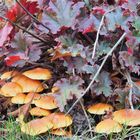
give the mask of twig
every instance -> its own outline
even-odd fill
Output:
[[[50,31],[50,29],[41,22],[30,13],[18,0],[15,0],[24,11],[32,18],[39,24],[41,25]]]
[[[92,139],[93,136],[92,129],[89,118],[86,112],[83,104],[81,100],[80,99],[80,104],[82,108],[88,123],[90,135]]]
[[[111,12],[117,8],[114,8],[104,13],[104,15],[103,15],[98,29],[95,41],[93,48],[92,56],[92,60],[94,58],[96,49],[98,42],[100,31],[104,21],[105,16],[110,12]]]
[[[134,110],[132,99],[133,91],[132,92],[133,86],[133,80],[132,82],[131,77],[129,73],[128,72],[127,70],[125,73],[125,75],[130,86],[129,95],[129,101],[131,109]]]
[[[113,47],[107,54],[101,64],[101,65],[94,76],[92,80],[89,84],[88,86],[83,93],[75,102],[71,107],[66,114],[68,114],[73,108],[80,100],[89,90],[91,86],[92,85],[99,74],[101,70],[108,58],[120,43],[124,38],[126,34],[127,33],[123,33],[123,34]]]
[[[39,37],[28,31],[26,29],[19,25],[15,23],[9,19],[5,17],[4,18],[1,14],[0,17],[0,18],[4,19],[6,21],[10,22],[12,25],[17,27],[25,32],[29,34],[35,38],[46,44],[47,43],[49,42],[47,42],[43,39]]]

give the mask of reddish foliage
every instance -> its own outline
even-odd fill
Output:
[[[18,3],[17,3],[7,11],[6,16],[7,18],[14,22],[19,18],[22,16],[24,16],[22,15],[27,13],[22,9]],[[38,2],[28,2],[25,0],[20,0],[19,2],[32,14],[34,14],[38,12],[37,3]]]
[[[19,60],[21,60],[20,56],[10,56],[6,58],[5,61],[7,66],[11,66],[16,62]]]

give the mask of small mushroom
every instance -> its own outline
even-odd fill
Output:
[[[17,71],[7,71],[9,72],[5,72],[0,76],[1,80],[6,80],[11,78],[17,75],[18,74],[20,73]]]
[[[113,107],[111,105],[103,103],[96,103],[98,104],[94,104],[89,107],[87,111],[92,114],[102,115],[106,113],[108,111],[112,111],[113,109]]]
[[[17,94],[16,96],[12,97],[11,102],[14,104],[24,104],[26,95],[27,94],[21,93]]]
[[[59,91],[59,87],[54,86],[51,90],[52,93],[55,93]]]
[[[37,117],[43,116],[47,116],[51,114],[52,113],[48,110],[37,107],[32,108],[30,111],[29,111],[32,116],[39,116]]]
[[[26,95],[24,103],[29,103],[32,99],[32,103],[30,104],[34,104],[34,101],[40,99],[41,95],[37,93],[31,92]]]
[[[54,129],[56,130],[52,130],[51,133],[51,134],[59,136],[64,136],[71,137],[72,135],[70,131],[67,131],[63,129]]]
[[[116,133],[121,132],[123,127],[122,126],[122,125],[115,121],[111,119],[106,119],[98,123],[96,127],[95,128],[95,132],[98,133],[107,133],[105,134]]]
[[[53,129],[57,129],[70,126],[72,123],[72,119],[70,115],[66,115],[63,113],[54,113],[50,114],[47,118],[48,119],[53,123]]]
[[[17,95],[18,94],[23,92],[23,91],[22,87],[18,84],[14,82],[9,82],[5,84],[4,84],[1,89],[1,93],[0,94],[7,97],[12,97]]]
[[[35,119],[27,123],[23,122],[21,124],[21,131],[26,134],[33,136],[35,136],[46,132],[50,130],[53,126],[53,125],[51,121],[46,119],[46,117],[39,119]]]
[[[15,76],[12,80],[12,82],[15,82],[21,86],[23,90],[23,92],[39,92],[43,91],[44,88],[43,87],[42,83],[39,81],[31,79],[23,75],[17,75],[19,76]]]
[[[41,96],[40,99],[34,101],[35,105],[38,107],[49,110],[54,109],[58,107],[57,105],[54,97],[50,95],[43,95],[45,96]]]
[[[51,79],[52,75],[50,70],[49,69],[41,68],[36,68],[34,69],[23,72],[25,73],[22,74],[32,79],[39,80],[47,80]]]
[[[135,110],[127,109],[124,109],[116,111],[113,113],[113,120],[114,120],[120,123],[121,124],[123,124],[129,126],[136,126],[140,125],[140,110]]]

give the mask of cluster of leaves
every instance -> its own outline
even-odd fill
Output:
[[[59,66],[60,62],[65,69],[65,74],[56,81],[54,81],[54,86],[58,86],[60,90],[56,98],[62,111],[67,103],[67,100],[80,96],[97,71],[104,57],[111,49],[123,33],[126,32],[126,37],[114,52],[113,57],[112,55],[91,87],[89,92],[94,93],[98,96],[103,95],[106,97],[112,96],[116,86],[111,77],[112,71],[121,70],[127,70],[137,75],[140,75],[140,57],[139,53],[140,49],[140,21],[139,10],[137,4],[137,0],[118,0],[104,1],[98,0],[94,1],[90,0],[39,0],[35,1],[29,0],[16,1],[3,15],[0,15],[0,53],[0,57],[3,58],[6,65],[12,67],[21,67],[36,63],[41,59],[43,54],[40,43],[43,44],[43,49],[46,48],[45,50],[47,57],[47,61],[49,60]],[[104,14],[105,17],[101,26],[94,58],[92,58],[92,52],[98,30]]]

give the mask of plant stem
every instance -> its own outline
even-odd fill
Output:
[[[126,71],[125,75],[130,86],[129,97],[129,103],[132,110],[134,110],[132,99],[133,91],[132,92],[133,86],[133,80],[132,82],[131,77],[128,71]]]
[[[92,129],[89,118],[86,112],[83,104],[81,100],[80,99],[80,104],[82,108],[88,123],[90,135],[92,139],[93,136]]]
[[[18,0],[15,0],[24,11],[32,18],[38,23],[50,31],[50,29],[42,23],[29,12]]]
[[[104,15],[103,15],[98,29],[96,37],[95,42],[93,47],[92,58],[93,59],[95,55],[96,49],[98,42],[99,37],[101,28],[103,24],[105,16],[110,12],[111,12],[117,8],[114,8],[104,13]]]
[[[68,114],[73,108],[80,100],[89,90],[92,85],[99,74],[102,69],[102,68],[104,65],[108,58],[120,43],[124,38],[126,35],[126,33],[123,33],[123,34],[113,47],[107,54],[102,62],[100,67],[99,68],[91,81],[88,86],[83,93],[75,102],[71,107],[66,114]]]
[[[12,25],[17,27],[25,32],[29,34],[35,38],[46,44],[47,43],[49,42],[47,42],[43,39],[39,37],[36,35],[35,35],[32,33],[28,31],[23,27],[15,23],[7,18],[6,18],[1,15],[0,14],[0,18],[5,19],[3,20],[7,21],[12,24]]]

